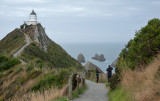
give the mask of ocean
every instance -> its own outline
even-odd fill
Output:
[[[112,62],[113,62],[118,58],[119,54],[121,51],[125,46],[125,44],[123,43],[62,43],[64,44],[60,44],[67,52],[69,54],[74,58],[77,59],[78,56],[81,52],[84,55],[86,62],[81,65],[85,65],[87,62],[88,61],[92,62],[94,64],[100,68],[103,72],[106,72],[106,68],[109,67],[107,66],[112,64]],[[95,54],[99,54],[97,55],[103,54],[106,60],[105,62],[101,62],[91,59]]]

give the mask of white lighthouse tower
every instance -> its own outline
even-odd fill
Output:
[[[36,25],[38,23],[37,20],[37,16],[35,12],[34,11],[33,9],[32,12],[31,12],[29,17],[29,21],[24,22],[28,25]]]

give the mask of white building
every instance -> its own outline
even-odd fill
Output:
[[[33,9],[32,12],[31,12],[29,17],[29,21],[24,22],[28,25],[34,25],[38,24],[37,20],[37,16],[35,12],[34,11]]]

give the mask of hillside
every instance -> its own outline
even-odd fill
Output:
[[[134,39],[130,40],[124,49],[123,49],[118,58],[116,66],[116,74],[112,76],[111,81],[111,85],[110,85],[113,91],[111,94],[115,92],[118,94],[119,93],[124,95],[124,99],[122,101],[159,101],[160,99],[160,89],[158,85],[160,85],[160,81],[159,80],[160,76],[159,72],[160,68],[160,59],[159,61],[160,56],[158,55],[160,50],[160,20],[155,18],[155,19],[150,20],[146,26],[141,28],[140,30],[136,32]],[[132,99],[134,100],[129,99],[127,100],[127,96]],[[112,101],[117,101],[115,100],[109,100]]]
[[[24,34],[20,31],[21,30],[17,28],[11,32],[4,37],[0,42],[0,54],[5,54],[6,55],[7,54],[8,56],[8,53],[11,55],[14,53],[25,44],[25,38]]]
[[[51,88],[52,88],[54,92],[54,88],[59,88],[58,91],[62,89],[66,84],[68,80],[69,75],[74,71],[81,71],[84,67],[77,61],[73,58],[60,46],[48,38],[47,33],[46,35],[45,30],[40,24],[34,25],[28,25],[24,24],[17,28],[11,32],[0,41],[0,96],[0,100],[23,100],[26,98],[30,101],[29,99],[31,99],[36,96],[29,96],[37,92],[47,91]],[[41,96],[45,96],[44,94],[40,94]]]
[[[1,40],[0,45],[0,54],[4,54],[6,53],[10,55],[12,55],[26,43],[25,39],[25,35],[29,36],[30,40],[31,40],[31,44],[30,44],[26,47],[22,53],[20,53],[18,57],[27,62],[31,61],[37,58],[38,58],[45,62],[50,62],[53,67],[66,68],[74,66],[77,64],[80,65],[77,61],[70,56],[62,47],[57,44],[50,39],[48,37],[45,32],[44,28],[39,24],[35,26],[34,26],[21,25],[21,29],[16,29],[10,33],[4,38]],[[25,28],[23,27],[25,26]]]

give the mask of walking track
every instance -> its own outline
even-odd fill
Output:
[[[28,46],[31,42],[29,37],[26,35],[25,36],[26,44],[17,51],[17,52],[13,54],[14,57],[18,57],[19,54],[23,52],[24,48]],[[20,59],[20,60],[23,64],[24,61]]]
[[[88,87],[86,91],[85,90],[84,94],[80,95],[80,97],[76,99],[72,100],[73,101],[108,101],[107,92],[108,94],[109,89],[106,88],[104,83],[97,83],[87,80],[86,79],[86,83]]]

